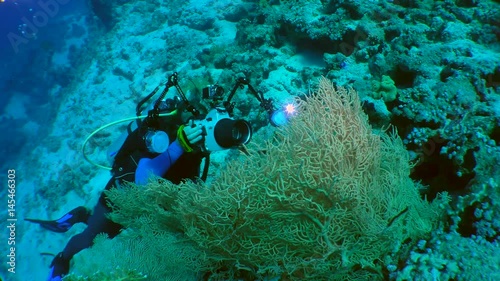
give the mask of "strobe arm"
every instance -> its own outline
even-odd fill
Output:
[[[159,107],[161,104],[161,102],[165,97],[168,92],[169,88],[173,86],[178,85],[177,78],[177,72],[174,72],[173,74],[169,76],[167,83],[166,83],[164,88],[160,95],[160,96],[155,102],[153,109],[148,112],[148,116],[149,122],[153,121],[154,122],[159,116]],[[158,87],[153,91],[156,92]]]
[[[275,110],[271,99],[266,99],[263,94],[256,91],[253,86],[249,84],[249,82],[246,78],[242,77],[241,77],[237,79],[236,83],[232,89],[226,101],[223,102],[224,107],[225,107],[229,114],[232,114],[234,107],[234,103],[231,102],[231,100],[235,94],[238,88],[244,89],[243,88],[246,84],[251,94],[260,102],[260,106],[263,107],[270,115]]]

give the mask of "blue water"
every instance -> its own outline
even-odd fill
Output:
[[[15,55],[18,47],[14,46],[16,42],[8,37],[19,36],[23,37],[23,32],[33,35],[36,33],[36,37],[47,34],[49,28],[53,28],[53,23],[61,17],[66,15],[74,8],[81,5],[74,0],[62,5],[55,1],[39,1],[48,5],[41,7],[37,1],[31,0],[24,0],[12,1],[6,0],[0,4],[0,48],[2,51],[2,55]],[[53,5],[48,4],[57,3],[57,8]],[[40,23],[39,27],[34,23]],[[20,47],[25,47],[23,43]],[[32,25],[26,23],[29,21]],[[33,44],[32,40],[28,40]]]
[[[62,19],[73,14],[89,13],[87,1],[65,0],[60,3],[55,0],[44,1],[26,0],[11,1],[7,0],[0,4],[0,48],[3,56],[16,54],[24,49],[36,48],[50,33],[54,36],[50,38],[57,38],[57,35],[62,40],[62,33],[66,28]],[[17,40],[12,38],[20,38],[16,36],[23,38],[22,42],[27,42],[20,44],[16,44]]]
[[[27,18],[31,18],[33,13],[33,8],[36,8],[35,1],[26,0],[26,1],[7,1],[0,4],[0,48],[4,51],[10,48],[11,46],[7,37],[8,33],[19,33],[18,29],[22,22],[23,17]]]
[[[34,10],[36,8],[35,1],[26,0],[24,1],[7,1],[0,4],[0,70],[1,74],[0,81],[0,112],[2,112],[10,99],[14,96],[14,91],[20,88],[21,84],[15,83],[30,75],[29,71],[23,70],[24,66],[28,63],[30,50],[38,42],[31,42],[31,44],[24,44],[18,47],[18,52],[14,49],[9,36],[22,36],[21,30],[21,26],[23,19],[32,19]],[[3,121],[0,126],[3,130],[7,130],[8,138],[2,137],[2,151],[7,159],[4,163],[15,158],[16,154],[25,143],[26,139],[18,134],[17,130],[12,126],[20,125],[17,121],[8,119]],[[36,83],[30,86],[36,86]]]
[[[71,0],[66,2],[46,1],[39,1],[46,4],[40,5],[38,1],[30,0],[11,1],[5,0],[0,6],[0,112],[6,111],[6,106],[15,98],[23,97],[23,107],[15,110],[22,115],[27,115],[42,121],[42,131],[46,127],[58,104],[50,104],[49,89],[53,87],[55,83],[61,84],[67,84],[68,78],[63,75],[53,72],[49,74],[50,69],[46,68],[53,53],[64,48],[66,32],[73,16],[85,14],[90,14],[86,1]],[[12,114],[1,114],[3,120],[0,124],[0,129],[9,132],[0,137],[1,146],[0,151],[8,159],[14,160],[23,148],[29,143],[30,139],[19,131],[27,119],[11,118]],[[14,107],[10,107],[11,112]]]

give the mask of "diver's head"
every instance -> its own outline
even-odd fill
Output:
[[[187,123],[190,119],[194,116],[191,110],[190,111],[191,107],[189,103],[182,100],[177,96],[172,97],[174,98],[168,98],[162,101],[159,106],[159,111],[161,118],[161,122],[181,124]]]
[[[164,100],[161,101],[158,109],[160,113],[170,113],[179,108],[179,104],[182,103],[179,98],[180,97],[174,96],[174,98],[168,98]]]

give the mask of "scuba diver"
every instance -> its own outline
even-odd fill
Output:
[[[238,147],[249,142],[252,135],[251,125],[245,120],[233,120],[232,115],[234,104],[230,101],[237,89],[247,85],[251,93],[261,102],[261,106],[268,112],[274,127],[283,122],[283,113],[276,113],[270,99],[264,99],[263,95],[256,92],[246,79],[239,78],[228,99],[222,103],[224,90],[219,85],[211,85],[203,89],[203,98],[209,100],[212,108],[206,115],[201,115],[199,111],[189,103],[177,82],[177,72],[169,77],[164,89],[147,116],[141,116],[142,107],[158,90],[159,86],[136,106],[137,115],[129,125],[124,138],[108,152],[108,157],[112,163],[111,171],[112,177],[104,189],[119,188],[123,182],[133,182],[137,184],[146,184],[151,175],[161,177],[177,184],[184,180],[205,181],[208,170],[210,152]],[[88,225],[83,232],[72,237],[62,251],[56,255],[50,265],[49,281],[61,280],[69,271],[70,261],[75,254],[93,245],[94,238],[100,233],[106,233],[110,239],[119,234],[123,227],[107,218],[107,214],[111,212],[112,203],[103,191],[92,213],[88,208],[81,206],[72,210],[57,220],[24,219],[51,231],[62,233],[68,231],[75,223],[84,223]],[[173,99],[164,99],[170,87],[175,87],[182,100],[177,97]],[[85,154],[85,144],[97,131],[84,142],[83,150],[85,159],[98,166],[103,167],[92,162]],[[202,176],[200,178],[200,167],[203,158],[206,158]],[[107,124],[112,125],[131,118]]]

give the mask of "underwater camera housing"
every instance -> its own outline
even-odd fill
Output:
[[[249,122],[243,119],[235,120],[221,103],[224,97],[224,89],[218,85],[210,85],[202,89],[202,98],[209,101],[211,108],[207,115],[201,118],[195,119],[194,124],[202,126],[205,136],[204,143],[202,149],[209,152],[218,151],[235,147],[243,144],[247,144],[251,139],[252,135],[252,128]]]
[[[249,142],[252,136],[252,128],[249,122],[245,120],[234,120],[224,108],[219,107],[211,109],[205,117],[201,119],[195,119],[194,122],[197,125],[201,125],[205,134],[205,138],[202,149],[209,152],[218,151],[235,147]]]
[[[218,85],[209,85],[201,90],[203,99],[208,100],[210,105],[209,112],[204,116],[193,106],[190,104],[178,83],[178,77],[177,73],[173,73],[169,78],[160,96],[157,100],[154,107],[148,112],[148,117],[143,121],[147,124],[156,124],[155,120],[160,117],[162,101],[170,87],[175,87],[182,101],[186,106],[186,110],[192,113],[194,117],[194,124],[202,127],[204,132],[204,141],[199,146],[202,151],[207,152],[219,151],[236,147],[247,143],[251,140],[252,134],[252,125],[246,120],[233,118],[233,110],[236,105],[230,101],[238,89],[242,89],[246,85],[253,96],[259,101],[261,106],[271,115],[275,111],[271,99],[265,99],[262,93],[258,93],[249,83],[247,79],[243,78],[238,78],[229,95],[224,101],[224,88]],[[159,87],[157,87],[147,98],[149,99],[155,94]],[[143,101],[138,106],[137,111],[139,115],[139,109],[145,101]]]

